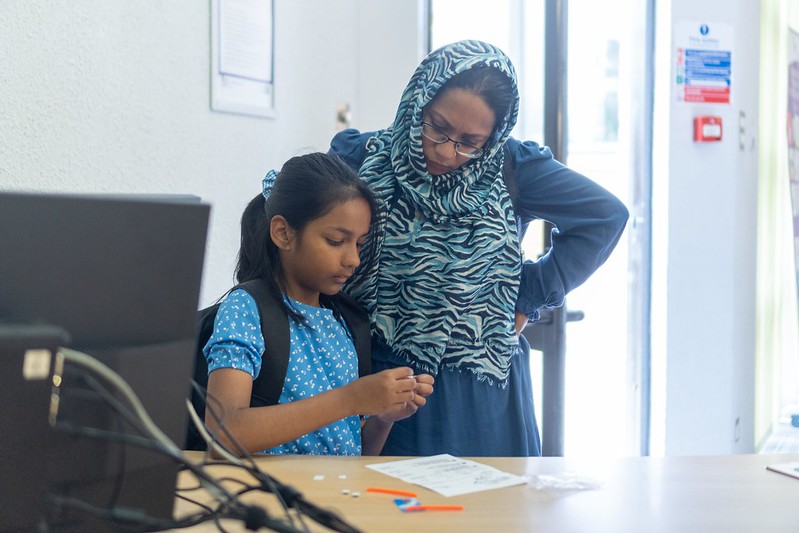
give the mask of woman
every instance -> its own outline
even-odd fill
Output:
[[[365,248],[373,268],[361,270],[343,289],[368,309],[373,325],[373,370],[405,366],[436,376],[436,389],[423,411],[394,425],[383,450],[383,455],[540,456],[540,442],[534,414],[529,364],[529,345],[519,334],[528,319],[537,320],[540,308],[560,306],[566,294],[586,280],[608,257],[623,231],[629,213],[619,200],[598,185],[554,160],[549,150],[529,141],[522,143],[509,136],[517,118],[519,102],[515,72],[507,56],[493,45],[477,41],[461,41],[438,49],[424,58],[404,91],[395,120],[389,128],[368,134],[346,129],[333,139],[330,150],[353,166],[374,191],[380,203],[376,232]],[[539,218],[554,223],[551,251],[536,261],[523,261],[519,241],[529,221]],[[505,180],[518,187],[518,201],[513,202]],[[516,179],[507,176],[506,157]]]

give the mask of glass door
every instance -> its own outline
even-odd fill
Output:
[[[585,320],[567,323],[565,451],[567,455],[608,456],[648,454],[649,340],[649,191],[651,160],[651,34],[652,15],[647,3],[636,0],[568,0],[568,91],[567,162],[570,167],[590,177],[620,198],[631,211],[631,220],[625,233],[609,260],[585,284],[568,295],[568,307],[585,311]]]
[[[502,48],[511,58],[517,70],[521,100],[519,123],[513,133],[516,138],[544,143],[546,53],[553,34],[544,21],[554,8],[564,10],[566,34],[559,41],[566,47],[564,97],[565,136],[560,147],[561,160],[613,192],[631,209],[631,223],[609,260],[584,285],[574,290],[566,299],[566,309],[584,312],[584,319],[566,323],[564,428],[563,453],[567,456],[622,456],[648,453],[648,245],[651,91],[649,30],[651,0],[609,0],[599,3],[588,0],[505,0],[488,3],[477,0],[430,0],[430,44],[432,49],[452,41],[469,38],[485,40]],[[523,246],[527,257],[535,257],[544,250],[544,224],[530,226]],[[533,357],[534,389],[539,426],[542,420],[542,357]]]

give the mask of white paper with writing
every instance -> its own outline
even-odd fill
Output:
[[[525,479],[519,476],[504,472],[492,467],[473,461],[459,458],[446,454],[432,456],[368,465],[366,466],[371,469],[402,480],[406,482],[422,486],[445,496],[453,496],[517,485],[526,483]]]

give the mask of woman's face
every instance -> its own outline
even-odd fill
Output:
[[[423,151],[428,171],[432,175],[440,175],[453,171],[471,160],[455,151],[455,143],[462,143],[475,147],[482,148],[493,134],[496,118],[494,113],[480,96],[460,88],[447,89],[425,107],[422,119],[448,136],[453,142],[448,141],[440,144],[422,136]]]

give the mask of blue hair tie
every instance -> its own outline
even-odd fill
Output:
[[[269,170],[265,176],[262,181],[262,193],[265,199],[268,199],[274,186],[278,173],[274,170]]]

